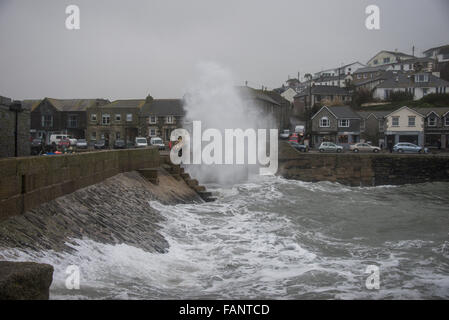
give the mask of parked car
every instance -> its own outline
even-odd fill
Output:
[[[74,146],[77,142],[77,139],[72,138],[70,135],[64,134],[51,134],[49,140],[49,144],[55,146],[57,146],[61,140],[63,140],[67,139],[70,141],[70,145]]]
[[[296,142],[289,142],[292,147],[301,152],[308,152],[309,150],[308,146],[304,145],[305,144],[300,144]]]
[[[150,145],[155,146],[159,148],[159,150],[164,150],[165,148],[165,144],[164,144],[162,139],[158,137],[152,137],[150,140]]]
[[[59,149],[69,148],[71,146],[71,142],[67,137],[62,139],[61,139],[57,145]]]
[[[302,134],[304,134],[305,130],[305,126],[303,125],[299,125],[295,126],[295,133]]]
[[[331,142],[322,142],[320,146],[319,147],[319,151],[322,152],[335,152],[339,153],[343,152],[343,147]]]
[[[86,140],[87,139],[78,139],[76,145],[77,148],[80,149],[86,149],[88,148],[88,144]]]
[[[297,133],[292,133],[288,139],[289,142],[297,142],[298,144],[299,140],[299,137]]]
[[[136,137],[135,140],[135,146],[136,148],[147,147],[148,145],[147,139],[144,137]]]
[[[106,144],[105,140],[99,140],[94,143],[94,148],[97,149],[104,149],[106,148]]]
[[[116,149],[126,149],[127,145],[126,147],[126,142],[124,140],[120,139],[119,139],[115,141],[113,148]]]
[[[288,139],[290,135],[290,130],[283,130],[280,135],[280,138],[283,139]]]
[[[425,148],[423,150],[423,148],[414,144],[410,143],[398,143],[393,147],[393,151],[395,152],[402,153],[423,153],[421,152],[427,153],[429,149]]]
[[[356,153],[361,152],[372,152],[377,153],[382,150],[379,147],[373,146],[367,143],[355,143],[357,144],[350,145],[350,150]]]

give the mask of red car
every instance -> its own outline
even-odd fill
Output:
[[[59,143],[58,142],[58,147],[61,148],[69,148],[71,144],[70,145],[70,140],[68,139],[61,139]]]
[[[292,134],[291,134],[288,141],[291,142],[297,142],[299,141],[299,137],[298,134],[294,133]]]

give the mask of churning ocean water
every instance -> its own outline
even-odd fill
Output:
[[[31,253],[12,249],[2,255],[14,255],[14,259],[51,263],[55,268],[54,279],[51,289],[51,299],[367,299],[449,299],[449,184],[445,183],[360,188],[325,182],[309,183],[270,176],[256,176],[247,182],[227,187],[207,185],[219,199],[214,203],[166,205],[150,200],[148,205],[159,211],[166,219],[161,232],[170,244],[167,254],[149,253],[135,246],[102,244],[88,239],[76,240],[71,253],[55,252],[51,250]],[[65,285],[67,265],[79,265],[81,279],[79,290],[68,290]],[[368,290],[365,283],[369,274],[364,272],[371,264],[379,267],[380,289]]]

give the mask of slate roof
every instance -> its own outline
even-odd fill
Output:
[[[428,49],[422,53],[426,54],[428,52],[436,50],[438,50],[438,54],[445,54],[449,53],[449,44],[441,46],[440,46]]]
[[[99,99],[60,99],[50,98],[46,98],[43,100],[47,100],[53,107],[59,111],[86,111],[87,109],[88,108],[96,105],[97,101],[101,101],[102,102],[107,101],[109,100]],[[35,108],[40,104],[38,104],[33,107]]]
[[[311,118],[313,119],[316,115],[320,113],[323,108],[325,108],[329,110],[332,114],[334,114],[337,119],[360,119],[361,117],[354,111],[353,111],[351,107],[347,106],[334,106],[330,107],[324,106]]]
[[[312,95],[352,95],[344,88],[343,88],[336,86],[327,86],[317,85],[312,87]],[[309,95],[309,88],[305,88],[305,89],[298,93],[295,97],[298,97],[305,96]]]
[[[425,116],[429,115],[432,112],[436,113],[439,117],[441,117],[445,115],[445,114],[449,112],[449,107],[437,107],[433,108],[410,108],[416,111]]]
[[[362,68],[360,68],[355,71],[354,70],[354,74],[361,73],[373,72],[380,71],[386,71],[386,69],[390,66],[388,65],[383,65],[379,66],[375,66],[371,67],[369,66]]]
[[[97,107],[101,108],[140,108],[144,105],[145,101],[145,99],[126,99],[122,100],[116,100],[110,103],[103,105]]]
[[[280,104],[263,91],[252,88],[245,86],[238,86],[237,88],[236,86],[237,93],[244,99],[255,99],[265,101],[276,105]]]
[[[33,111],[40,103],[43,100],[39,99],[26,99],[22,101],[22,107],[25,109]]]
[[[390,78],[386,80],[377,86],[377,88],[408,88],[413,87],[418,88],[439,87],[444,86],[449,87],[449,82],[439,78],[431,74],[428,74],[429,78],[428,82],[413,82],[414,75],[409,73],[405,73],[397,72]]]
[[[167,116],[167,115],[178,116],[185,116],[185,111],[183,107],[183,99],[155,99],[150,102],[145,103],[142,107],[142,114],[144,115]]]
[[[378,119],[383,118],[390,113],[392,112],[390,111],[360,111],[356,113],[361,117],[361,118],[366,119],[371,115],[375,116]]]

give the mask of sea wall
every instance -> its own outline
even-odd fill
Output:
[[[449,156],[440,155],[398,154],[383,153],[379,154],[361,154],[345,153],[341,154],[331,153],[300,153],[285,142],[281,142],[279,146],[279,165],[278,174],[286,178],[311,182],[326,181],[337,182],[352,186],[366,186],[395,185],[442,181],[449,182]]]
[[[155,148],[112,150],[65,155],[45,156],[0,159],[0,221],[4,220],[11,216],[21,214],[34,208],[41,204],[73,192],[77,190],[100,182],[119,173],[145,168],[154,168],[159,167],[160,158],[159,151]]]

